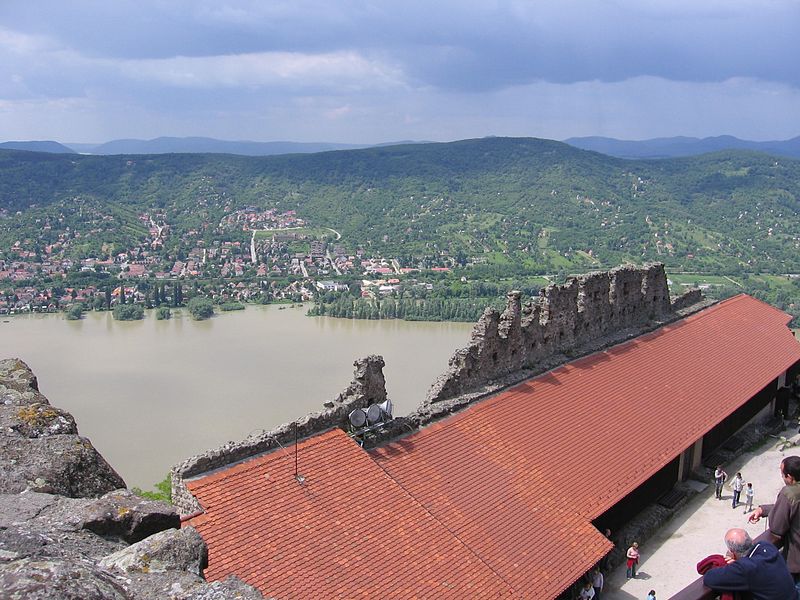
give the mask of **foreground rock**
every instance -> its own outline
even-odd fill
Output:
[[[123,480],[96,450],[88,440],[79,436],[73,417],[62,410],[52,407],[44,396],[39,392],[36,378],[25,363],[17,359],[0,360],[0,464],[0,493],[16,493],[28,490],[51,493],[71,497],[92,497],[126,486]]]
[[[99,570],[89,561],[78,559],[46,560],[23,559],[7,565],[0,565],[0,589],[4,598],[15,599],[49,599],[78,598],[85,600],[95,600],[112,599],[127,600],[131,598],[114,576]]]
[[[85,438],[81,438],[72,415],[51,405],[38,389],[37,379],[22,360],[0,360],[0,599],[61,599],[65,598],[147,600],[219,600],[230,598],[253,600],[263,597],[258,591],[236,578],[208,584],[201,575],[207,561],[207,547],[198,533],[192,528],[180,529],[180,518],[172,505],[143,499],[127,490],[122,479]]]
[[[104,558],[99,562],[102,567],[128,573],[141,573],[166,572],[171,570],[184,571],[200,576],[207,563],[207,550],[199,533],[192,526],[185,529],[172,529],[160,532]]]

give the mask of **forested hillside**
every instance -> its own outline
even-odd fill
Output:
[[[346,246],[386,256],[435,261],[446,255],[486,276],[578,270],[628,261],[661,260],[674,269],[732,274],[743,272],[800,273],[798,199],[800,195],[800,161],[747,152],[725,152],[689,158],[652,161],[628,161],[574,148],[562,143],[536,139],[491,138],[442,144],[425,144],[258,158],[222,155],[79,156],[0,151],[0,251],[7,253],[15,243],[36,247],[49,243],[66,228],[81,235],[81,243],[72,246],[75,257],[101,255],[105,249],[128,247],[144,234],[138,215],[146,211],[163,210],[174,233],[169,244],[179,245],[183,231],[198,230],[210,241],[222,217],[244,207],[295,211],[311,225],[336,228]]]

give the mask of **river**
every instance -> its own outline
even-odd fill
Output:
[[[165,321],[157,321],[151,312],[142,322],[117,322],[107,313],[87,313],[82,321],[67,321],[62,314],[3,317],[0,321],[0,358],[20,357],[37,375],[41,390],[52,404],[73,413],[82,436],[86,436],[129,484],[149,489],[165,476],[170,466],[192,455],[294,419],[316,409],[345,389],[352,379],[354,359],[375,353],[384,356],[387,391],[395,406],[395,415],[406,414],[418,406],[435,377],[444,371],[453,352],[467,343],[472,324],[348,320],[305,316],[305,308],[280,308],[275,305],[219,314],[208,321],[195,322],[185,313]]]

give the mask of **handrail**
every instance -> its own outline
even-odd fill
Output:
[[[669,600],[711,600],[717,596],[717,593],[703,585],[703,577],[701,576],[689,585],[672,596]],[[765,542],[773,543],[773,535],[767,530],[754,539],[754,543]]]

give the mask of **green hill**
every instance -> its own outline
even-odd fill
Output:
[[[312,226],[330,227],[341,233],[343,245],[388,257],[456,257],[459,263],[474,263],[475,272],[488,277],[614,265],[626,260],[661,260],[673,269],[734,274],[742,271],[779,273],[800,272],[800,203],[800,161],[744,151],[723,152],[688,158],[641,161],[617,159],[552,141],[524,138],[490,138],[446,143],[406,145],[299,155],[260,157],[185,154],[101,156],[62,155],[0,150],[0,253],[22,239],[45,242],[68,227],[93,242],[74,246],[91,255],[104,243],[121,247],[134,242],[147,231],[137,216],[144,211],[163,210],[177,242],[185,231],[201,229],[206,237],[214,238],[216,224],[227,214],[247,206],[295,211]]]

